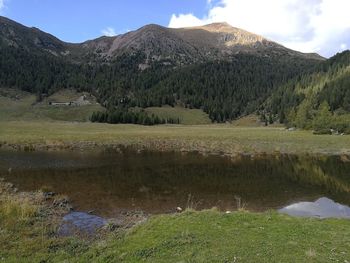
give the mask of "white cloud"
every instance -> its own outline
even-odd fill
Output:
[[[102,29],[102,33],[104,36],[113,37],[111,36],[116,36],[117,34],[114,28],[110,27],[105,28],[103,31]]]
[[[203,25],[204,21],[196,17],[192,14],[179,14],[178,16],[174,14],[173,14],[170,21],[169,27],[173,27],[178,28],[192,26],[198,26]]]
[[[264,36],[281,43],[288,47],[305,52],[318,52],[327,56],[343,49],[342,44],[349,46],[350,42],[350,0],[263,0],[208,0],[209,10],[205,16],[199,18],[191,14],[185,14],[173,15],[170,20],[169,27],[175,27],[196,26],[216,22],[220,22],[225,21],[232,25]]]
[[[5,6],[5,0],[0,0],[0,14],[2,12]]]

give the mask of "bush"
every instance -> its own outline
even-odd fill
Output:
[[[334,116],[334,118],[332,120],[332,128],[336,130],[341,133],[349,133],[350,131],[350,115],[348,114],[344,115]]]
[[[349,135],[350,135],[350,128],[346,128],[348,129],[345,129],[343,133]]]

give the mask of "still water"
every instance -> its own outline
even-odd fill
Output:
[[[130,152],[120,153],[69,153],[9,152],[1,151],[0,156],[0,176],[12,183],[21,191],[29,191],[44,189],[69,196],[76,211],[94,211],[94,214],[106,217],[112,217],[124,212],[140,210],[152,214],[172,212],[178,207],[201,209],[216,207],[224,211],[243,207],[252,211],[263,211],[271,209],[279,209],[297,202],[312,202],[320,198],[328,198],[344,205],[350,206],[350,163],[338,157],[268,156],[258,158],[244,157],[233,159],[216,156],[204,156],[197,154],[165,153],[144,152],[140,153]]]

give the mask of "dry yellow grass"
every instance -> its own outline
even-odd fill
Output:
[[[31,200],[27,197],[21,198],[14,197],[13,195],[3,195],[5,196],[1,196],[0,203],[0,210],[4,217],[12,217],[21,220],[26,220],[29,218],[34,217],[36,213],[37,213],[39,208],[37,205],[33,204]]]
[[[19,221],[25,221],[35,216],[38,212],[40,208],[40,205],[43,201],[43,195],[40,193],[16,193],[13,188],[11,184],[0,181],[0,211],[1,217],[6,218],[6,221],[14,223]]]

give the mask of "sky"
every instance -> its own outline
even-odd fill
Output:
[[[263,36],[269,39],[280,43],[290,48],[304,52],[316,52],[328,58],[336,53],[350,48],[350,0],[113,0],[0,0],[0,14],[28,26],[34,26],[54,35],[62,40],[69,42],[81,42],[104,35],[112,36],[134,30],[144,25],[152,23],[175,28],[182,27],[202,25],[215,22],[226,22],[232,25]]]

